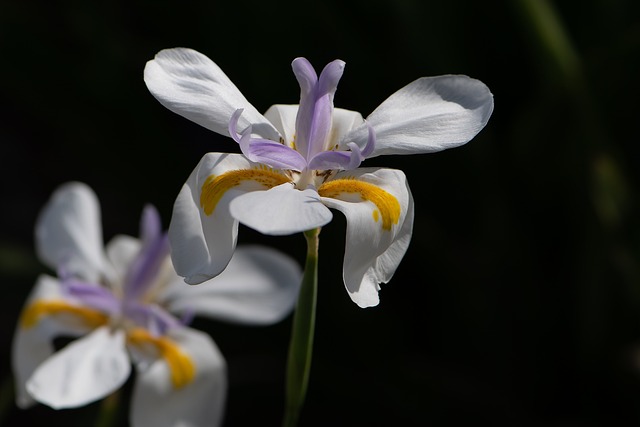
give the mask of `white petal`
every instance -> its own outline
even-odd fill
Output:
[[[160,50],[153,60],[147,62],[144,72],[144,80],[149,90],[160,103],[172,111],[213,131],[229,137],[228,126],[232,114],[239,109],[244,109],[239,122],[238,130],[243,131],[249,124],[253,125],[252,132],[265,138],[277,141],[280,137],[275,129],[246,99],[238,89],[217,65],[206,56],[194,50],[182,48]]]
[[[91,328],[79,322],[66,322],[67,318],[63,316],[46,316],[33,325],[24,325],[24,312],[16,328],[11,349],[12,353],[12,365],[16,389],[16,403],[21,409],[29,406],[35,402],[28,394],[25,387],[26,383],[38,366],[48,358],[54,352],[53,339],[61,335],[74,336],[81,335],[88,332]],[[58,279],[43,275],[38,280],[25,305],[25,309],[38,301],[59,301],[64,299]]]
[[[200,283],[218,275],[226,266],[231,258],[236,244],[238,223],[230,214],[229,205],[233,199],[247,192],[266,189],[264,182],[275,180],[272,185],[285,181],[286,177],[276,172],[261,169],[241,155],[235,154],[208,153],[201,160],[183,187],[174,205],[173,213],[169,229],[169,237],[172,248],[172,259],[176,272],[191,284]],[[211,191],[215,194],[208,205],[200,203],[205,184],[210,177],[231,177]],[[263,183],[253,180],[257,176]],[[204,208],[214,209],[207,213]]]
[[[292,148],[296,132],[295,129],[296,118],[299,106],[297,105],[273,105],[266,111],[265,116],[274,126],[279,132],[283,138],[286,145]]]
[[[55,409],[78,407],[95,401],[105,397],[120,387],[127,379],[130,373],[131,367],[125,344],[125,333],[121,330],[112,331],[106,326],[97,329],[89,335],[71,343],[45,361],[34,373],[27,383],[27,390],[36,400]]]
[[[493,96],[487,87],[480,81],[461,75],[438,76],[440,77],[421,78],[411,83],[390,96],[367,118],[367,122],[372,125],[376,133],[376,146],[370,157],[386,154],[416,154],[433,152],[462,145],[472,139],[486,124],[493,110]],[[354,140],[362,149],[367,140],[367,126],[363,126],[346,135],[343,141]]]
[[[202,210],[200,204],[200,198],[202,187],[208,176],[222,168],[226,170],[238,168],[249,167],[248,162],[242,155],[226,155],[209,153],[202,158],[182,188],[174,204],[173,211],[168,233],[172,249],[171,258],[176,271],[189,284],[199,283],[217,275],[225,268],[231,257],[236,244],[237,234],[237,223],[228,212],[228,198],[223,197],[213,213],[208,216]]]
[[[301,191],[294,188],[292,184],[286,183],[265,191],[257,191],[245,194],[233,200],[230,205],[230,212],[233,217],[245,225],[264,234],[273,235],[286,235],[304,231],[323,226],[332,220],[332,213],[323,205],[317,192],[311,188]]]
[[[401,171],[388,169],[363,168],[338,174],[326,186],[319,189],[323,201],[327,206],[340,210],[345,215],[347,222],[347,232],[343,271],[345,285],[353,301],[361,307],[376,306],[379,302],[379,284],[389,282],[408,247],[412,232],[413,214],[413,201],[405,176]],[[330,183],[340,183],[340,178],[347,178],[343,191],[339,194],[328,194],[339,190],[339,186],[328,192]],[[358,182],[363,182],[374,186],[362,188],[357,192],[358,188],[348,188]],[[375,204],[376,196],[379,204]]]
[[[225,270],[218,276],[197,286],[185,286],[183,282],[171,287],[163,299],[167,299],[169,310],[173,312],[187,312],[232,322],[247,324],[269,324],[277,322],[290,313],[296,301],[302,275],[300,267],[296,261],[282,253],[270,248],[258,246],[242,246],[237,248],[231,261]]]
[[[125,277],[130,266],[140,249],[141,245],[140,241],[134,237],[123,235],[117,235],[110,240],[106,247],[106,254],[115,272],[117,277],[121,279]],[[109,283],[110,286],[116,286],[122,289],[123,280],[116,280]]]
[[[188,328],[182,328],[171,332],[171,337],[195,365],[195,376],[193,381],[180,388],[175,388],[172,383],[170,369],[164,359],[157,359],[147,366],[140,364],[134,387],[131,409],[131,425],[138,427],[215,427],[220,425],[223,415],[227,389],[226,365],[223,356],[207,334]]]
[[[43,209],[38,218],[36,225],[36,249],[41,260],[54,269],[64,267],[66,274],[71,274],[92,282],[97,282],[101,273],[108,273],[104,255],[99,203],[95,194],[86,184],[71,182],[58,188]]]
[[[331,133],[329,139],[329,145],[327,149],[333,148],[336,144],[338,145],[337,149],[341,149],[345,150],[349,147],[345,144],[352,141],[348,140],[343,140],[343,137],[351,131],[364,123],[364,120],[362,116],[359,112],[343,109],[335,108],[333,112],[333,120]]]

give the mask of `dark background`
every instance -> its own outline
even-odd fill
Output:
[[[72,179],[87,182],[101,199],[105,239],[119,233],[137,235],[138,218],[144,203],[155,203],[168,226],[173,200],[204,152],[237,150],[236,144],[169,112],[148,93],[141,76],[146,61],[163,48],[182,46],[196,49],[214,59],[258,109],[264,112],[273,103],[296,103],[299,90],[289,65],[296,56],[306,56],[318,70],[337,57],[348,63],[335,100],[337,106],[368,114],[390,94],[419,76],[466,74],[486,82],[495,97],[495,111],[486,128],[467,146],[429,155],[377,157],[364,164],[404,169],[415,197],[416,219],[412,244],[393,280],[382,288],[380,306],[363,310],[350,301],[341,281],[345,221],[339,212],[321,234],[317,330],[310,386],[300,426],[451,426],[470,423],[498,426],[626,426],[640,423],[640,182],[639,113],[640,3],[635,0],[544,1],[372,0],[314,2],[146,0],[122,1],[59,0],[55,1],[4,0],[0,2],[0,266],[1,376],[0,424],[8,426],[95,425],[100,403],[76,410],[54,411],[42,406],[21,412],[13,404],[9,356],[11,339],[19,310],[38,274],[48,271],[34,256],[33,227],[37,213],[57,186]],[[285,363],[291,317],[279,324],[257,329],[198,319],[194,325],[210,332],[228,361],[230,386],[224,426],[278,426],[282,418]],[[305,248],[302,235],[270,238],[241,227],[240,242],[261,242],[279,247],[302,262]],[[127,395],[117,424],[126,425]]]

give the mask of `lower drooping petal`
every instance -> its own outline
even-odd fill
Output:
[[[229,212],[229,203],[236,195],[244,193],[239,189],[242,179],[214,181],[216,176],[221,176],[230,171],[251,169],[253,165],[241,155],[208,153],[204,156],[194,170],[181,190],[175,202],[168,234],[172,249],[172,259],[176,272],[190,284],[197,284],[216,276],[224,269],[231,258],[236,245],[238,223]]]
[[[33,404],[34,400],[26,391],[25,384],[39,365],[54,353],[53,340],[57,336],[63,335],[70,336],[79,336],[89,331],[107,319],[99,314],[65,302],[60,282],[52,277],[42,275],[38,280],[32,292],[27,301],[17,325],[12,344],[12,365],[16,388],[16,403],[19,407],[25,408]]]
[[[256,245],[238,247],[226,269],[218,276],[197,286],[186,286],[182,283],[174,283],[161,298],[166,301],[169,311],[188,313],[243,324],[265,325],[277,322],[290,313],[296,301],[302,275],[300,267],[293,259],[273,249]]]
[[[178,356],[165,354],[145,361],[140,361],[134,387],[131,412],[131,424],[137,427],[173,427],[177,426],[200,427],[216,427],[220,425],[223,415],[227,386],[225,361],[219,350],[207,334],[188,328],[176,328],[164,339],[171,340],[176,347],[173,351],[179,351],[182,357],[186,357],[190,364],[190,368],[185,367],[182,376],[176,373],[176,361],[169,358]],[[176,375],[183,379],[176,380]]]
[[[55,409],[70,408],[82,406],[105,397],[122,386],[129,376],[131,368],[130,362],[125,346],[125,333],[121,330],[111,330],[107,325],[97,329],[88,335],[69,344],[49,358],[39,366],[27,382],[27,390],[37,400]]]
[[[323,205],[317,192],[313,189],[297,190],[289,182],[263,192],[253,192],[242,195],[231,202],[230,209],[231,215],[240,222],[264,234],[273,235],[287,235],[320,227],[331,221],[332,217],[331,211]]]
[[[361,307],[376,306],[379,302],[378,292],[380,283],[386,283],[392,276],[405,253],[412,233],[413,211],[413,202],[405,176],[401,171],[388,169],[364,168],[338,174],[319,188],[319,192],[325,205],[343,212],[347,221],[347,232],[343,271],[345,285],[352,300]]]

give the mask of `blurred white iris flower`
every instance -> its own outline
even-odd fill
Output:
[[[277,322],[291,312],[298,292],[302,272],[296,262],[275,250],[253,246],[238,249],[223,274],[197,287],[189,286],[175,273],[170,259],[167,235],[162,230],[159,216],[154,207],[146,206],[142,214],[140,239],[118,235],[104,248],[99,203],[93,191],[82,183],[68,183],[58,189],[40,214],[36,227],[36,249],[42,261],[58,272],[58,277],[41,275],[21,314],[13,342],[13,367],[16,380],[18,406],[25,408],[37,401],[57,409],[78,407],[105,397],[121,387],[129,379],[132,363],[137,371],[132,394],[130,421],[134,427],[216,426],[220,424],[223,414],[227,388],[226,365],[224,358],[208,334],[186,326],[193,317],[200,315],[225,321],[263,325]],[[55,353],[53,339],[60,336],[79,337]]]

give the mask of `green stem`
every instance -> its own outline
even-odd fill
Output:
[[[0,425],[3,425],[3,421],[6,416],[10,410],[12,405],[15,398],[14,391],[14,386],[13,377],[9,374],[3,381],[0,390]]]
[[[318,262],[319,228],[304,232],[307,243],[307,254],[304,273],[294,316],[288,357],[286,387],[286,403],[283,427],[292,427],[296,426],[305,399],[308,383],[312,354],[315,322],[317,291]]]
[[[578,90],[583,90],[584,83],[579,55],[575,49],[552,3],[547,0],[520,0],[514,4],[519,5],[522,17],[532,30],[540,46],[548,57],[556,66],[563,84]],[[555,69],[552,74],[556,73]]]
[[[118,409],[121,391],[122,390],[117,390],[111,394],[104,399],[101,403],[97,420],[96,421],[96,427],[111,427],[117,425]]]

